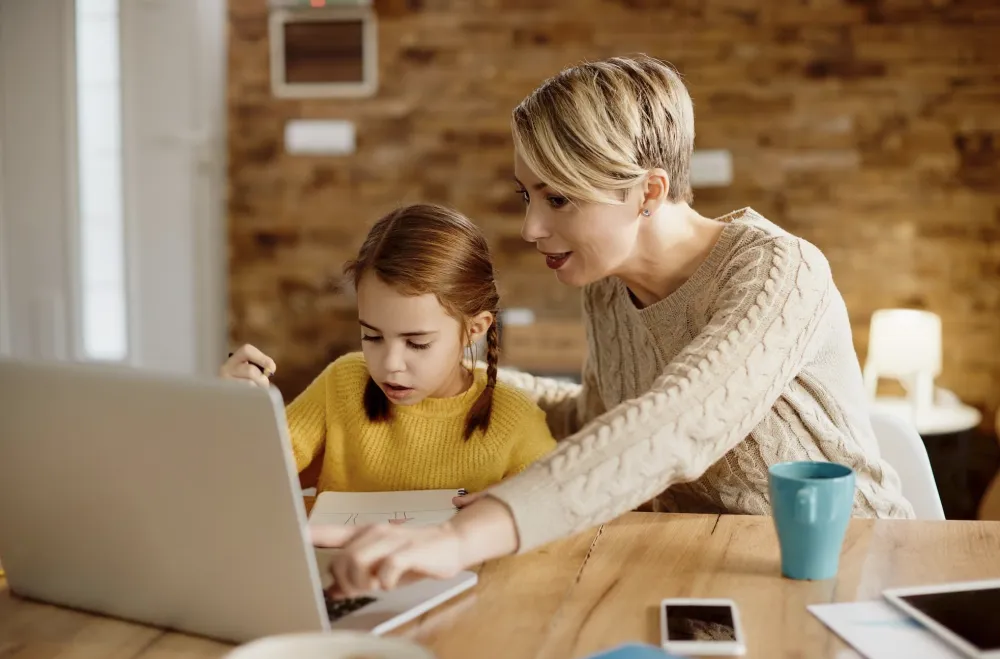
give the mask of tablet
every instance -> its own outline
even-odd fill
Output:
[[[931,586],[890,589],[885,590],[883,594],[887,601],[896,606],[964,654],[975,659],[1000,659],[1000,580],[951,583]]]

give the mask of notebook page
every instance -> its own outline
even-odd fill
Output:
[[[451,489],[392,492],[323,492],[318,497],[309,518],[309,525],[359,525],[389,523],[415,525],[425,525],[444,522],[458,512],[451,501],[458,493]]]

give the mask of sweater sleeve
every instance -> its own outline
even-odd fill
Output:
[[[599,398],[595,373],[589,358],[585,361],[582,376],[582,384],[542,377],[511,369],[500,369],[499,378],[504,382],[521,390],[545,412],[545,419],[551,433],[556,439],[563,439],[580,430],[587,421],[603,412],[603,406]]]
[[[600,398],[593,358],[593,326],[589,321],[593,304],[588,288],[583,295],[583,310],[587,321],[587,334],[589,353],[585,359],[582,370],[581,384],[536,376],[516,370],[500,369],[499,379],[523,391],[545,412],[547,423],[552,434],[558,441],[579,431],[586,423],[604,412],[604,406]]]
[[[647,392],[604,413],[516,477],[496,485],[489,493],[507,505],[515,521],[521,552],[605,522],[645,502],[675,483],[695,480],[746,436],[763,418],[788,383],[815,354],[819,332],[834,289],[828,262],[814,245],[784,235],[745,248],[731,257],[720,282],[707,325],[667,366]],[[617,338],[603,335],[596,339],[609,342]]]
[[[327,392],[330,367],[325,370],[311,382],[286,408],[286,416],[297,468],[300,473],[308,467],[325,446],[327,431]]]

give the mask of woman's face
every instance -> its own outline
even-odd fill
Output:
[[[622,272],[634,252],[641,220],[641,194],[630,194],[622,205],[581,202],[572,203],[557,191],[551,189],[530,170],[519,154],[515,154],[515,178],[526,204],[525,219],[522,230],[522,237],[535,245],[560,282],[579,287]]]

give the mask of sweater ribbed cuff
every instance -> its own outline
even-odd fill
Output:
[[[565,537],[573,528],[566,511],[561,505],[559,496],[553,491],[557,487],[547,473],[529,469],[488,489],[487,494],[502,502],[510,511],[513,518],[518,538],[518,547],[516,554],[523,554],[549,542]]]

